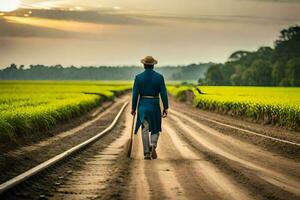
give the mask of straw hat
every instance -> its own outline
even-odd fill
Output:
[[[146,56],[145,58],[141,60],[142,65],[143,64],[150,65],[154,65],[158,63],[157,59],[156,61],[152,56]]]

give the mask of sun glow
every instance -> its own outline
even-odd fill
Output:
[[[0,12],[11,12],[18,9],[20,5],[20,0],[0,0]]]
[[[32,17],[29,17],[29,14],[25,14],[23,17],[11,16],[4,16],[4,18],[7,22],[12,23],[19,24],[23,24],[32,26],[41,27],[59,30],[70,32],[85,33],[94,34],[98,34],[105,33],[109,31],[115,30],[117,28],[113,25],[107,25],[90,23],[86,23],[73,21],[45,19]]]

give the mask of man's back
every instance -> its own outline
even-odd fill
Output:
[[[139,94],[142,96],[158,96],[161,90],[162,85],[164,85],[164,80],[163,76],[152,69],[146,69],[145,71],[141,73],[136,76],[136,80],[138,85],[139,90]]]

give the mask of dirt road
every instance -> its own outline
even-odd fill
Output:
[[[296,159],[289,159],[265,148],[251,143],[252,137],[248,142],[244,139],[242,140],[235,136],[236,132],[232,135],[228,130],[224,133],[216,128],[208,126],[203,121],[201,112],[193,108],[174,102],[170,102],[173,106],[168,118],[163,121],[163,131],[160,137],[158,148],[159,159],[155,160],[143,160],[142,151],[142,145],[140,136],[136,136],[135,141],[129,186],[130,190],[126,198],[131,199],[236,199],[284,199],[295,200],[300,198],[300,163]],[[292,156],[299,156],[299,146],[298,149]],[[199,117],[196,117],[198,111]]]
[[[163,120],[163,128],[158,145],[158,160],[144,160],[143,155],[140,134],[134,137],[133,151],[131,159],[126,157],[132,119],[130,112],[130,106],[127,107],[116,127],[106,136],[79,154],[44,174],[42,180],[37,179],[32,185],[23,189],[16,199],[29,199],[37,197],[49,199],[195,199],[209,200],[214,199],[242,200],[255,199],[300,200],[300,146],[287,144],[246,132],[246,130],[272,137],[280,138],[298,144],[300,140],[298,133],[252,123],[199,110],[185,104],[170,100],[171,109],[168,117]],[[95,123],[80,125],[75,130],[82,128],[79,138],[90,133],[99,131],[98,127],[105,123],[95,119]],[[118,102],[98,116],[114,116],[120,106]],[[218,124],[213,124],[214,120],[231,126],[225,128]],[[121,101],[129,100],[128,94]]]

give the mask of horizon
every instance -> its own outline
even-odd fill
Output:
[[[68,65],[54,64],[52,65],[36,64],[22,65],[24,64],[18,63],[12,63],[8,65],[3,67],[4,66],[0,66],[0,70],[2,70],[11,67],[11,65],[15,65],[18,67],[22,66],[23,65],[23,68],[21,69],[30,69],[30,66],[36,66],[40,65],[44,67],[52,67],[61,66],[64,68],[70,68],[74,67],[79,69],[82,68],[88,68],[90,67],[95,68],[108,67],[106,68],[112,67],[121,68],[125,67],[130,68],[144,68],[143,64],[137,65],[82,65],[78,66],[74,65]],[[197,63],[191,63],[184,65],[155,65],[154,68],[168,68],[187,67],[193,65],[200,65],[200,66],[204,65],[221,64],[219,63],[208,62],[206,63],[199,62]]]
[[[206,63],[211,62],[224,63],[231,54],[238,50],[254,51],[263,46],[273,47],[274,42],[278,37],[282,29],[300,23],[300,2],[293,0],[213,0],[209,2],[204,1],[190,0],[184,2],[167,0],[162,2],[155,0],[150,2],[143,0],[133,0],[129,2],[118,0],[92,0],[88,1],[78,0],[74,1],[66,0],[44,1],[38,0],[22,0],[15,11],[7,12],[0,12],[0,70],[13,63],[26,65],[42,63],[43,65],[84,66],[140,66],[140,59],[147,55],[151,55],[158,59],[160,67],[167,66],[188,65],[194,63]],[[0,4],[4,5],[2,0]]]

